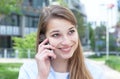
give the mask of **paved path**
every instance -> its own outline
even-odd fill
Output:
[[[103,68],[106,78],[107,79],[120,79],[120,72],[116,71],[112,69],[106,65],[105,66],[105,62],[103,61],[96,61],[98,62],[94,61],[93,62],[97,64],[102,68]]]
[[[11,59],[13,58],[8,59],[4,58],[0,58],[0,63],[23,63],[28,61],[32,61],[34,59],[23,59],[15,58]]]
[[[105,66],[105,62],[103,61],[97,61],[89,60],[97,64],[102,68],[103,68],[106,78],[107,79],[120,79],[120,72],[116,71],[112,69],[106,65]],[[86,57],[94,54],[93,51],[88,51],[84,52],[84,54]],[[120,62],[119,60],[118,62]]]

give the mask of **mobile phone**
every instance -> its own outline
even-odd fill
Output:
[[[41,34],[40,37],[40,43],[44,41],[46,38],[44,34]],[[49,43],[49,42],[45,44],[46,45],[50,44]],[[53,51],[52,49],[48,49],[48,50]],[[50,60],[53,58],[49,57]]]
[[[46,38],[44,34],[40,34],[40,43],[44,41]]]
[[[46,38],[44,34],[41,34],[40,37],[40,43],[44,41]],[[51,43],[48,42],[44,45],[49,45]],[[53,49],[48,49],[51,50]]]

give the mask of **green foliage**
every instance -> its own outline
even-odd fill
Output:
[[[105,60],[105,56],[102,55],[98,56],[95,54],[93,55],[91,55],[87,57],[87,58],[97,61],[104,61]]]
[[[19,69],[22,64],[20,63],[0,63],[0,79],[18,79],[18,77]]]
[[[77,22],[78,26],[78,29],[77,27],[79,35],[81,39],[85,36],[85,27],[84,22],[85,24],[83,17],[79,11],[74,11],[73,9],[73,12],[76,18],[78,23]]]
[[[98,57],[97,55],[92,55],[87,58],[97,61],[105,61],[105,64],[114,69],[120,72],[120,63],[119,60],[120,62],[120,57],[118,56],[113,55],[109,55],[109,59],[107,61],[106,59],[106,55],[102,55]]]
[[[65,3],[65,0],[57,0],[60,5],[67,7],[67,3]]]
[[[89,31],[89,35],[91,48],[93,51],[95,48],[95,33],[93,29],[92,28],[90,22],[89,24],[88,22],[87,27]]]
[[[0,14],[8,14],[12,12],[19,12],[20,8],[20,5],[22,0],[0,0]]]
[[[103,25],[99,26],[98,25],[95,29],[95,34],[94,32],[95,36],[95,46],[97,50],[95,51],[105,51],[106,45],[106,27]]]
[[[105,51],[106,49],[106,26],[102,25],[98,27],[95,29],[95,41],[97,42],[96,46],[99,52],[100,51]],[[109,50],[112,51],[116,51],[117,50],[116,41],[116,36],[115,38],[114,34],[109,33]]]
[[[106,64],[112,68],[120,72],[120,61],[119,63],[120,59],[119,57],[114,57],[116,58],[111,58],[107,60],[106,59]]]
[[[35,53],[35,49],[36,41],[35,43],[36,37],[36,33],[32,33],[28,35],[27,34],[24,38],[18,37],[14,37],[12,38],[14,42],[14,44],[13,48],[19,51],[19,57],[25,57],[26,58],[27,57],[27,53],[30,49],[31,55],[33,58]]]
[[[116,49],[120,54],[120,47],[116,47]]]
[[[114,37],[115,36],[110,34],[109,37],[109,50],[112,51],[116,51],[117,49],[116,42],[116,38]]]
[[[106,26],[102,25],[97,27],[96,26],[95,33],[97,37],[98,40],[99,38],[101,41],[106,34]]]

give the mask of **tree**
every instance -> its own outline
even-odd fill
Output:
[[[85,27],[84,22],[85,24],[83,17],[80,12],[76,11],[73,11],[74,15],[75,14],[78,24],[77,22],[78,26],[78,29],[77,27],[79,35],[81,39],[85,36]]]
[[[115,34],[109,34],[109,50],[112,51],[116,51],[117,50],[116,39],[114,35]]]
[[[20,8],[20,7],[22,0],[0,0],[0,22],[2,18],[6,16],[4,15],[10,14],[12,12],[19,12]]]
[[[57,0],[58,3],[63,6],[68,7],[67,4],[67,2],[66,4],[64,0]]]
[[[106,29],[105,25],[99,25],[101,26],[97,26],[95,29],[95,45],[97,46],[95,46],[97,50],[95,51],[103,51],[104,50],[105,52],[106,46],[106,37],[105,39],[106,35]]]
[[[13,48],[19,51],[19,57],[23,57],[26,58],[27,57],[27,53],[29,49],[31,52],[31,57],[34,57],[35,53],[35,44],[36,46],[35,42],[36,38],[36,33],[32,33],[27,35],[23,38],[19,37],[13,37],[12,39],[14,42]]]
[[[104,35],[105,38],[106,32],[106,26],[102,25],[97,27],[96,26],[95,32],[96,30],[96,34],[98,37],[98,39],[102,40]]]
[[[89,32],[90,45],[92,50],[95,50],[95,32],[93,28],[90,26],[92,26],[89,22],[87,25]]]

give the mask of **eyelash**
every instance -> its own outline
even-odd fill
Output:
[[[74,30],[70,30],[68,34],[70,34],[70,35],[74,33],[76,31]]]
[[[61,35],[57,33],[55,34],[54,34],[51,36],[57,38]],[[75,31],[76,30],[71,30],[67,33],[70,35],[72,35]]]
[[[52,37],[58,37],[60,35],[56,33],[57,34],[53,34]]]

